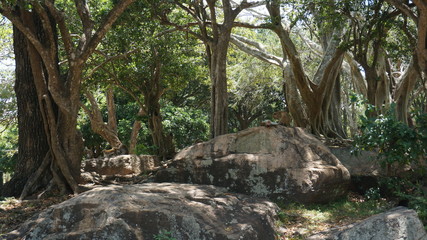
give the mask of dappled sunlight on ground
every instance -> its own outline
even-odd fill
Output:
[[[70,198],[72,196],[64,196],[54,197],[55,196],[44,199],[28,200],[20,201],[14,198],[10,198],[0,199],[0,236],[11,231],[15,229],[29,218],[50,206],[64,201]]]
[[[338,227],[350,224],[366,218],[375,214],[383,212],[393,207],[395,204],[384,199],[374,200],[368,200],[361,196],[350,192],[346,198],[332,203],[324,204],[320,204],[304,205],[295,203],[281,206],[282,212],[280,215],[281,222],[279,224],[284,229],[281,239],[304,239],[309,236],[322,231],[325,231],[333,227]]]

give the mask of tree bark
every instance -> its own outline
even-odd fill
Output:
[[[212,93],[211,102],[212,100],[211,113],[212,118],[211,125],[211,137],[213,138],[220,135],[226,134],[228,131],[228,99],[227,80],[226,69],[227,55],[230,38],[231,28],[230,31],[222,32],[217,42],[210,44],[212,49],[211,53],[210,62],[210,73]]]
[[[416,50],[417,54],[417,58],[419,67],[424,74],[425,75],[427,75],[427,2],[423,0],[413,0],[416,5],[418,9],[419,15],[417,20],[419,21],[415,24],[417,24],[418,36]]]
[[[14,50],[16,67],[15,72],[15,92],[17,100],[19,137],[18,144],[18,157],[14,173],[10,181],[4,185],[2,195],[6,197],[12,196],[19,197],[26,183],[31,175],[38,169],[49,150],[49,147],[44,129],[43,119],[41,113],[29,58],[27,50],[27,42],[24,35],[14,26],[13,31]],[[45,175],[38,185],[32,191],[47,185],[52,175],[45,170]],[[41,24],[38,20],[35,24]]]
[[[133,125],[130,139],[129,144],[129,152],[130,154],[134,154],[136,153],[137,139],[138,141],[139,132],[142,127],[142,123],[141,120],[139,120],[140,117],[145,116],[147,115],[143,107],[141,107],[138,112],[137,117]]]
[[[396,103],[396,112],[397,120],[401,121],[406,124],[408,124],[408,117],[409,119],[408,109],[410,97],[410,94],[414,89],[419,75],[414,66],[414,61],[412,61],[410,65],[406,70],[402,76],[397,87],[393,98]]]

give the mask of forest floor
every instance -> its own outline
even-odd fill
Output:
[[[396,204],[384,199],[368,200],[363,196],[353,193],[349,193],[347,197],[332,203],[326,204],[305,205],[299,204],[290,204],[280,206],[282,211],[279,215],[281,228],[284,229],[282,239],[302,239],[318,232],[324,231],[332,227],[343,226],[353,223],[370,216],[388,210]],[[53,196],[43,199],[39,199],[19,201],[13,198],[0,199],[0,236],[17,228],[28,219],[52,205],[62,202],[72,197],[73,196]]]
[[[0,199],[0,235],[10,232],[14,230],[27,220],[52,205],[60,203],[72,197],[71,195],[69,196],[52,196],[44,199],[40,199],[26,200],[20,201],[14,198],[10,198]]]

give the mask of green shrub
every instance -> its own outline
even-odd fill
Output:
[[[395,116],[393,107],[391,107],[389,111],[385,114],[380,115],[376,118],[362,117],[362,123],[360,132],[355,138],[355,144],[356,150],[374,150],[378,151],[378,159],[383,166],[390,164],[397,163],[402,166],[409,163],[420,164],[421,159],[426,156],[427,146],[426,137],[427,139],[427,114],[417,116],[417,124],[413,129],[402,122],[398,121]]]
[[[410,165],[414,174],[407,174],[380,179],[380,185],[386,194],[395,197],[409,207],[417,211],[421,220],[427,225],[427,192],[424,190],[427,185],[426,161],[427,157],[427,114],[417,114],[416,119],[416,126],[410,127],[396,119],[393,106],[386,114],[380,115],[374,118],[362,117],[362,125],[359,133],[355,138],[355,148],[356,152],[360,150],[373,150],[378,151],[378,155],[377,159],[383,167],[396,166],[401,167]],[[369,195],[375,195],[373,191]]]
[[[162,230],[158,233],[160,234],[155,235],[154,238],[156,240],[176,240],[176,238],[172,237],[172,233],[170,231]]]

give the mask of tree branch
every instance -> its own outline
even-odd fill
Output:
[[[93,68],[90,72],[87,77],[91,77],[98,69],[103,67],[105,65],[113,61],[118,59],[122,59],[127,57],[136,52],[140,50],[140,49],[137,48],[122,54],[113,56],[111,57],[105,56],[105,54],[101,54],[107,59],[100,64]]]
[[[93,21],[91,19],[91,15],[86,0],[74,0],[74,1],[77,11],[82,23],[82,27],[84,32],[84,38],[82,35],[79,45],[78,49],[83,49],[88,40],[91,39],[92,33],[92,32],[94,25]]]
[[[55,34],[53,29],[52,28],[52,24],[44,6],[41,5],[40,2],[36,1],[32,1],[32,4],[35,9],[37,13],[40,17],[44,31],[46,32],[45,36],[48,38],[48,42],[50,50],[50,59],[54,59],[56,58],[57,48],[57,44],[55,39],[54,38]]]
[[[52,1],[46,1],[46,5],[53,17],[54,17],[59,29],[67,56],[68,60],[68,62],[70,62],[75,59],[73,59],[72,54],[74,47],[74,45],[71,39],[71,35],[67,26],[66,27],[65,18],[63,14],[63,13],[57,10],[54,5]]]
[[[129,5],[133,3],[136,0],[123,0],[114,6],[114,7],[108,14],[92,37],[91,36],[90,40],[83,50],[83,51],[79,57],[77,64],[83,64],[95,50],[96,48],[113,24]]]
[[[1,10],[1,14],[5,16],[7,18],[19,29],[31,43],[42,57],[45,58],[48,56],[48,52],[44,47],[42,43],[38,40],[36,35],[30,30],[28,26],[26,26],[18,16],[14,14],[10,8],[2,8]]]
[[[283,63],[283,59],[278,57],[271,54],[266,53],[264,49],[260,48],[253,48],[247,45],[242,41],[240,39],[244,37],[237,37],[237,35],[232,35],[230,41],[235,45],[242,51],[259,59],[270,64],[272,64],[282,68],[284,68]]]
[[[402,1],[398,0],[387,0],[385,1],[394,6],[398,9],[404,14],[410,18],[416,23],[417,23],[417,17],[409,6],[403,3]]]

